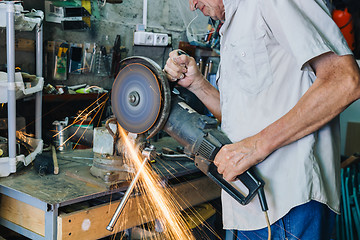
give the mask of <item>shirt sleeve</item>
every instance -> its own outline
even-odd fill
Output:
[[[271,32],[280,44],[294,55],[299,66],[302,69],[306,68],[308,61],[315,57],[328,52],[333,52],[339,55],[345,55],[352,54],[340,30],[331,17],[328,9],[322,0],[259,0],[259,7],[264,20]]]

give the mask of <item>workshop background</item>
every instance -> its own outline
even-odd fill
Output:
[[[57,1],[43,0],[24,0],[21,4],[25,10],[37,9],[44,12],[43,27],[43,69],[44,85],[42,101],[42,138],[46,149],[55,144],[59,157],[60,177],[65,179],[74,178],[74,182],[85,181],[80,175],[86,175],[92,163],[93,154],[89,146],[89,141],[93,141],[93,136],[81,135],[88,129],[103,126],[112,113],[109,101],[104,101],[110,94],[121,60],[131,56],[144,56],[154,60],[162,69],[170,51],[179,48],[194,57],[210,82],[215,83],[215,75],[219,58],[219,40],[218,31],[222,24],[199,15],[196,20],[205,24],[203,29],[196,29],[195,37],[189,33],[194,15],[183,15],[189,0],[90,0]],[[48,209],[38,209],[3,196],[5,190],[0,190],[0,239],[53,239],[53,229],[58,229],[57,239],[97,239],[92,236],[105,236],[106,230],[98,230],[92,235],[78,235],[76,231],[85,233],[90,227],[86,216],[92,215],[98,218],[103,217],[104,210],[96,207],[122,198],[107,184],[102,184],[97,181],[89,181],[84,188],[69,182],[67,186],[58,186],[72,196],[57,205],[46,204]],[[357,101],[341,114],[341,149],[343,160],[343,180],[349,180],[357,171],[357,164],[360,158],[360,101]],[[203,195],[211,205],[200,205],[197,209],[204,212],[202,216],[204,221],[192,227],[194,234],[200,239],[226,239],[221,224],[221,216],[218,187],[210,185],[209,189],[216,189],[216,193],[208,195],[206,188],[196,194],[191,190],[181,188],[168,176],[176,191],[184,191],[184,195]],[[327,4],[334,14],[334,19],[343,31],[356,59],[360,59],[360,2],[356,0],[327,0]],[[343,201],[344,217],[339,219],[337,229],[338,235],[334,234],[334,239],[355,239],[360,236],[360,208],[355,203],[358,196],[357,190],[350,191],[346,188]],[[32,75],[36,74],[36,36],[33,31],[15,31],[15,61],[16,71]],[[16,101],[16,118],[18,129],[25,129],[29,135],[35,134],[35,97],[31,95]],[[36,158],[30,165],[18,167],[17,172],[7,177],[0,178],[0,189],[10,189],[24,179],[29,169],[37,171],[28,182],[33,185],[40,184],[35,179],[43,167]],[[6,27],[0,27],[0,72],[7,72],[6,41]],[[7,103],[2,103],[0,111],[0,149],[8,144],[3,138],[7,134]],[[199,172],[184,163],[187,172],[180,168],[170,166],[180,172],[185,172],[183,178],[187,181],[189,172],[194,173],[195,185],[200,188],[205,186]],[[192,94],[180,89],[191,106],[200,113],[212,116]],[[50,186],[47,195],[58,194],[56,187],[60,180],[48,176],[48,172],[41,172],[42,178]],[[74,123],[76,127],[67,133],[67,137],[77,135],[74,141],[65,142],[59,131]],[[167,142],[166,155],[181,150],[176,143]],[[131,233],[126,230],[117,235],[117,239],[130,239]],[[163,133],[156,136],[156,143],[163,148],[161,138],[167,135]],[[132,239],[146,239],[141,233],[132,233]],[[94,196],[91,200],[79,202],[83,195]],[[200,202],[189,199],[190,205],[195,209]],[[69,162],[72,157],[77,160],[71,162],[69,166],[60,164],[62,160]],[[62,12],[65,8],[76,9],[65,16]],[[49,224],[49,212],[58,219]],[[59,236],[59,221],[63,224],[64,231]],[[60,171],[62,167],[74,168],[65,173]],[[81,158],[85,159],[81,166],[76,162]],[[80,221],[81,230],[73,226]],[[145,17],[143,11],[145,4],[148,9]],[[33,216],[40,221],[34,223],[31,219]],[[154,44],[155,37],[159,37],[160,41]],[[79,117],[83,119],[80,124],[76,122]],[[49,168],[54,172],[54,165],[50,164]],[[44,190],[36,193],[40,195],[45,194]],[[30,191],[27,185],[23,193]],[[146,230],[152,230],[152,226],[146,226]],[[3,208],[5,202],[10,208]],[[207,238],[201,238],[205,231]],[[27,225],[28,218],[32,223]],[[17,173],[20,178],[14,178]],[[90,186],[95,190],[89,190]]]

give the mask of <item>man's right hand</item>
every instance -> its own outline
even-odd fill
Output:
[[[220,97],[218,90],[213,86],[205,78],[201,73],[198,67],[194,58],[184,54],[179,55],[179,50],[175,50],[169,53],[169,58],[166,63],[164,70],[166,74],[169,81],[176,82],[180,86],[186,88],[197,96],[213,114],[221,122]]]
[[[178,85],[188,89],[189,90],[194,92],[199,88],[201,83],[204,78],[199,69],[194,58],[184,54],[179,55],[179,50],[175,50],[169,53],[169,57],[164,68],[168,79],[173,82],[177,82]]]

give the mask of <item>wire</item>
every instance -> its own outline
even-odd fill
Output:
[[[267,211],[264,211],[266,221],[267,225],[268,233],[268,240],[271,240],[271,228],[269,219]]]
[[[196,10],[196,15],[189,23],[186,28],[186,31],[189,32],[191,36],[200,36],[200,35],[202,36],[207,34],[214,33],[216,31],[215,28],[214,29],[214,31],[208,32],[199,33],[195,34],[195,33],[189,31],[190,26],[198,17],[198,13]],[[213,23],[211,25],[214,27],[214,26]]]
[[[98,0],[98,4],[100,8],[103,8],[106,4],[106,0]]]
[[[267,211],[268,211],[268,207],[265,195],[265,192],[263,187],[262,187],[258,190],[258,194],[261,207],[263,212],[264,212],[267,225],[268,231],[268,240],[271,240],[271,228],[269,219]]]

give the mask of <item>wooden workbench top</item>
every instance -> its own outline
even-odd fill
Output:
[[[49,175],[41,176],[35,172],[34,167],[29,166],[15,174],[5,178],[0,178],[0,185],[24,193],[49,204],[58,204],[62,206],[77,202],[91,198],[95,198],[101,195],[108,194],[112,191],[117,192],[122,190],[126,190],[128,183],[126,182],[117,189],[111,190],[102,180],[92,176],[89,171],[92,163],[93,155],[92,149],[76,150],[67,152],[57,153],[60,171],[59,175]],[[167,179],[193,173],[199,173],[192,160],[172,161],[166,161],[158,159],[153,165],[154,170],[158,172],[163,178]]]

